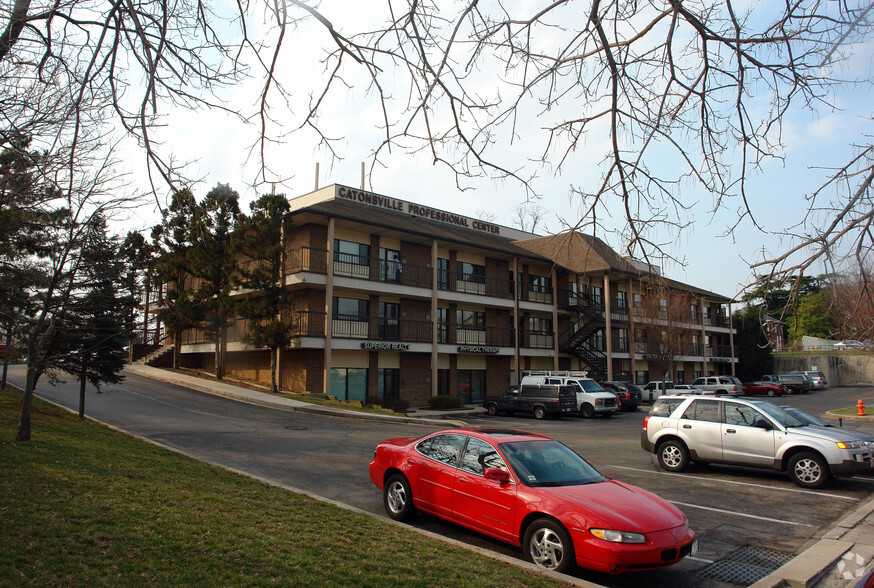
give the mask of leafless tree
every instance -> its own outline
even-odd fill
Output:
[[[540,205],[530,201],[525,203],[520,203],[513,208],[514,217],[513,225],[523,231],[533,233],[540,225],[547,212],[545,208]]]
[[[856,273],[855,268],[851,271],[833,277],[831,296],[832,304],[830,312],[838,331],[837,336],[843,339],[868,340],[874,338],[874,276],[874,270],[869,262],[863,269],[861,273]]]
[[[659,369],[663,382],[676,374],[676,362],[685,356],[693,355],[692,330],[692,317],[690,316],[691,300],[688,292],[671,290],[663,284],[657,283],[651,285],[641,299],[641,306],[635,310],[636,327],[639,332],[635,339],[637,350],[652,366]]]
[[[870,66],[860,75],[841,73],[838,66],[871,38],[873,0],[774,2],[556,0],[550,3],[392,0],[366,7],[372,17],[363,25],[345,4],[292,1],[214,6],[198,2],[185,3],[18,0],[0,9],[7,26],[0,40],[0,141],[13,130],[40,136],[47,146],[62,140],[75,158],[79,133],[113,121],[142,144],[153,180],[175,183],[183,171],[159,140],[161,119],[171,106],[219,109],[253,122],[259,133],[253,149],[262,158],[262,181],[281,179],[268,165],[268,150],[294,130],[310,132],[335,158],[342,155],[326,124],[331,97],[352,90],[377,102],[378,122],[383,138],[373,148],[371,167],[378,167],[389,152],[426,153],[433,163],[453,171],[460,188],[468,177],[483,175],[518,186],[519,201],[540,197],[538,179],[546,173],[579,172],[580,178],[568,191],[580,202],[578,227],[593,233],[618,229],[628,255],[649,261],[671,256],[677,231],[690,224],[690,190],[712,194],[711,213],[726,209],[738,212],[725,231],[728,236],[743,224],[774,232],[769,222],[754,216],[749,182],[769,158],[784,157],[783,121],[798,112],[829,113],[836,86],[869,82]],[[796,197],[809,213],[801,225],[775,229],[788,237],[785,251],[764,251],[749,263],[771,284],[828,257],[872,248],[871,139],[860,136],[842,160],[825,169],[820,189]],[[321,56],[324,75],[308,82],[309,100],[302,108],[294,99],[301,80],[284,78],[282,64],[293,57]],[[239,114],[221,100],[221,88],[251,76],[261,85],[255,109]],[[323,47],[300,52],[292,44],[297,31],[320,30]],[[283,126],[279,118],[294,105],[296,119]]]

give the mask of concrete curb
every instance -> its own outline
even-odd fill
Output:
[[[853,554],[864,562],[858,569],[870,568],[874,552],[874,499],[871,499],[837,524],[819,540],[779,569],[752,585],[751,588],[775,588],[786,586],[807,588],[815,585],[829,573],[834,574],[834,567],[847,558],[847,554]],[[869,516],[871,521],[864,522]]]

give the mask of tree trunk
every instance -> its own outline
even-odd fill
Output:
[[[87,366],[82,365],[84,366],[80,375],[79,403],[79,417],[84,419],[85,392],[86,390],[87,376]]]
[[[270,364],[271,382],[271,392],[276,395],[278,392],[276,377],[277,353],[277,348],[271,348],[271,360]]]
[[[31,437],[31,418],[33,395],[36,383],[37,377],[35,368],[28,366],[26,378],[26,382],[21,404],[21,411],[18,429],[15,440],[20,442],[29,441]]]

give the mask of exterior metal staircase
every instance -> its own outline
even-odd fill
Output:
[[[563,342],[560,350],[573,353],[587,366],[591,377],[599,381],[607,379],[607,355],[592,345],[591,339],[598,330],[606,328],[605,311],[604,306],[587,296],[577,295],[569,303],[568,308],[575,311],[581,316],[582,324],[572,326],[559,338]]]

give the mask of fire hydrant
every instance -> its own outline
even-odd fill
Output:
[[[866,416],[865,413],[865,409],[866,407],[862,399],[859,399],[857,403],[858,412],[858,416]]]

